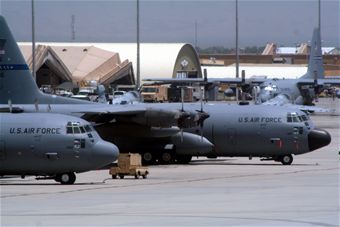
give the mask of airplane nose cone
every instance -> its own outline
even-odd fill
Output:
[[[111,143],[104,141],[100,141],[95,145],[94,150],[92,157],[92,161],[90,162],[96,163],[98,166],[98,168],[109,164],[117,160],[119,155],[119,150],[117,146]]]
[[[312,130],[311,130],[308,135],[308,142],[310,151],[312,151],[325,146],[329,144],[331,142],[331,138],[330,134],[326,131],[321,129],[316,128]]]

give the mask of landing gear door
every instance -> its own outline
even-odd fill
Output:
[[[1,140],[0,141],[0,160],[5,160],[6,159],[5,146],[5,142]]]

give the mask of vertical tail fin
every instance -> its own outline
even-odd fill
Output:
[[[310,55],[308,65],[308,69],[307,73],[303,76],[300,78],[307,79],[323,79],[324,77],[323,59],[322,55],[321,44],[321,36],[319,28],[315,28],[313,32],[313,35],[311,45]]]
[[[27,65],[15,40],[3,16],[0,15],[0,104],[7,104],[9,101],[13,104],[32,104],[37,102],[40,104],[62,104],[89,103],[81,100],[79,100],[53,96],[42,93],[38,88]]]
[[[5,17],[0,16],[0,82],[0,104],[7,104],[9,99],[14,104],[21,100],[21,103],[33,103],[35,99],[38,99],[41,94],[36,84],[33,79],[30,71],[12,34],[4,18]]]

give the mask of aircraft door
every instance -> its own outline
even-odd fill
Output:
[[[0,160],[5,160],[6,158],[5,146],[5,142],[1,140],[0,141]]]
[[[81,155],[83,155],[82,152],[83,154],[82,149],[83,151],[86,147],[85,139],[80,136],[75,135],[75,137],[73,143],[73,149],[74,157],[79,158],[80,158]]]
[[[298,153],[299,151],[301,138],[304,132],[304,131],[303,127],[293,127],[293,144],[295,152]]]
[[[67,134],[72,135],[72,156],[75,158],[85,158],[82,156],[86,156],[86,152],[84,152],[86,149],[88,145],[86,145],[86,138],[85,129],[81,126],[80,126],[78,122],[69,122],[67,126]]]

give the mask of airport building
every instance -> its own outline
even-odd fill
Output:
[[[72,82],[74,86],[81,85],[82,83],[94,80],[106,86],[114,84],[121,84],[130,85],[135,84],[135,77],[137,68],[136,64],[137,60],[137,47],[135,43],[36,43],[36,67],[37,83],[39,87],[45,84],[49,84],[54,87],[66,82]],[[140,46],[140,76],[142,81],[143,78],[162,77],[166,78],[175,77],[189,77],[193,78],[202,77],[202,75],[199,58],[193,46],[189,44],[181,44],[161,43],[163,44],[142,43]],[[21,50],[28,65],[32,69],[32,43],[18,43]]]
[[[310,46],[306,44],[302,44],[296,47],[279,47],[273,43],[268,43],[262,53],[254,54],[239,54],[240,64],[239,71],[241,76],[241,71],[245,69],[246,77],[257,76],[266,76],[270,78],[290,78],[295,79],[305,74],[307,70]],[[200,59],[203,69],[207,69],[208,76],[217,78],[230,77],[235,77],[236,71],[236,59],[235,54],[200,54]],[[337,78],[340,74],[340,58],[339,49],[334,47],[322,47],[325,75],[327,78]]]

